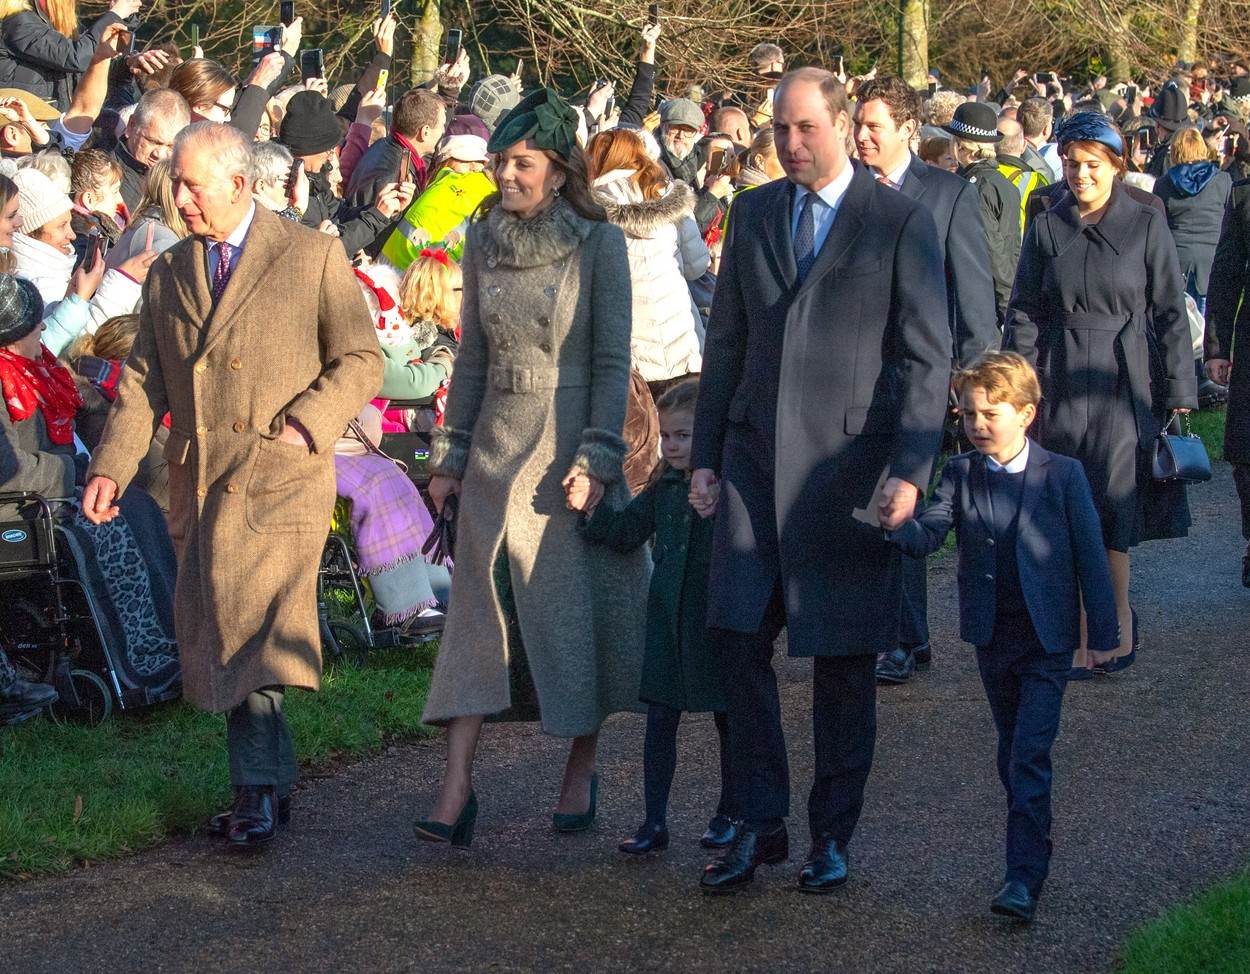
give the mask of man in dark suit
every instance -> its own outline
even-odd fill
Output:
[[[875,655],[896,645],[901,581],[898,557],[856,509],[869,509],[889,528],[909,517],[928,478],[948,397],[951,352],[941,251],[932,217],[924,207],[876,183],[866,168],[846,158],[850,110],[844,89],[830,72],[806,67],[784,77],[776,93],[774,123],[778,158],[789,176],[739,197],[732,210],[708,332],[692,452],[691,502],[702,515],[717,514],[708,594],[710,635],[722,657],[737,815],[744,825],[723,858],[708,866],[702,881],[707,892],[729,892],[751,881],[757,865],[786,860],[790,785],[772,655],[774,641],[785,625],[790,655],[813,658],[815,777],[807,804],[813,845],[798,879],[801,890],[823,893],[847,881],[847,847],[860,813],[875,742]]]
[[[880,182],[921,203],[933,216],[943,257],[947,289],[947,312],[958,367],[966,367],[988,348],[998,348],[1002,341],[998,328],[989,250],[976,186],[954,174],[926,164],[911,152],[910,144],[921,122],[921,96],[900,78],[889,76],[872,80],[859,87],[855,114],[855,136],[859,156]],[[881,655],[877,665],[877,679],[894,684],[908,681],[917,667],[928,668],[931,658],[927,620],[927,576],[925,559],[903,558],[903,594],[899,644]]]

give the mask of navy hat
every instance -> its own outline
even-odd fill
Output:
[[[1124,153],[1124,143],[1120,134],[1113,126],[1107,116],[1097,112],[1081,112],[1064,118],[1055,132],[1056,141],[1062,151],[1066,144],[1074,141],[1095,142],[1102,144],[1121,157]]]
[[[1175,81],[1168,81],[1155,98],[1151,108],[1151,117],[1158,123],[1166,127],[1176,129],[1189,122],[1187,93],[1183,93]]]

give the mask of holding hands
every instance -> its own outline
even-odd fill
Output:
[[[699,516],[705,519],[714,516],[718,508],[720,492],[720,485],[715,473],[711,469],[701,468],[694,471],[691,478],[689,501],[692,507]]]
[[[566,496],[566,502],[569,509],[590,515],[604,496],[604,486],[601,481],[577,469],[570,471],[562,483]]]
[[[919,490],[914,484],[897,477],[891,477],[885,481],[878,510],[881,527],[888,531],[896,530],[914,517],[916,504],[919,497]]]

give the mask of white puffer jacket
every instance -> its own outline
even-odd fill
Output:
[[[13,236],[12,252],[16,259],[16,274],[31,281],[39,290],[44,300],[46,313],[51,314],[66,295],[76,260],[73,254],[67,254],[38,239],[16,232]],[[109,318],[136,312],[142,296],[142,286],[119,269],[111,268],[105,272],[99,286],[89,303],[90,319],[85,329],[94,334],[97,327]]]
[[[655,382],[701,371],[701,319],[691,297],[687,281],[699,278],[710,266],[710,256],[693,218],[694,194],[684,182],[670,182],[659,200],[645,200],[634,181],[633,170],[614,170],[596,178],[593,187],[596,200],[606,209],[609,220],[625,232],[631,272],[633,322],[631,338],[631,360],[646,381]]]

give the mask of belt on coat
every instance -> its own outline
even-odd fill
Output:
[[[1061,329],[1119,332],[1129,323],[1136,318],[1144,318],[1144,311],[1117,315],[1087,312],[1065,311],[1054,311],[1044,326]]]
[[[488,375],[490,383],[497,390],[519,394],[561,388],[581,388],[590,386],[590,369],[585,367],[540,367],[536,368],[506,365],[494,365],[489,368]]]

